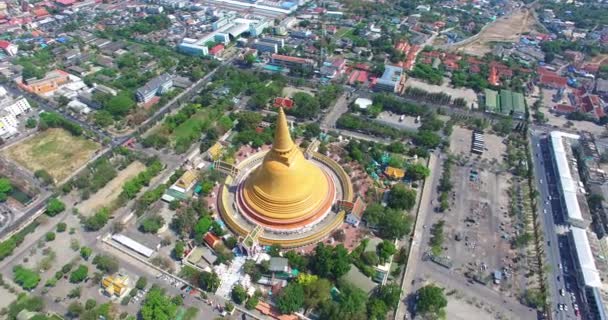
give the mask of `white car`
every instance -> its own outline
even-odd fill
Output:
[[[561,296],[565,296],[565,294],[564,289],[560,289],[559,292]]]
[[[564,310],[564,306],[562,304],[558,304],[558,310],[561,310],[559,311]]]
[[[562,306],[564,307],[564,311],[568,311],[568,306],[566,305]]]

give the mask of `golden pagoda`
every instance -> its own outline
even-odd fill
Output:
[[[313,162],[305,158],[301,150],[294,143],[291,138],[285,114],[282,108],[279,108],[277,121],[272,148],[264,157],[262,164],[255,168],[242,185],[239,198],[243,210],[246,215],[260,225],[271,228],[287,230],[300,228],[311,224],[320,219],[329,212],[335,197],[335,188],[329,175]]]

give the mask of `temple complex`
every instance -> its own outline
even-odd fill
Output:
[[[252,230],[261,228],[263,234],[255,236],[261,244],[279,244],[285,247],[297,247],[320,241],[328,236],[332,231],[343,223],[345,214],[336,204],[339,201],[353,201],[353,192],[350,180],[342,168],[333,160],[312,150],[308,150],[304,153],[294,142],[291,137],[287,120],[283,109],[279,108],[273,143],[271,150],[255,153],[234,166],[221,189],[218,199],[218,208],[227,226],[242,237],[246,237]]]

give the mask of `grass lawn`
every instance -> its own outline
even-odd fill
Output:
[[[29,170],[33,172],[40,169],[44,169],[54,178],[56,182],[61,182],[71,174],[84,165],[99,148],[100,144],[82,137],[77,137],[72,135],[63,129],[57,128],[52,128],[39,133],[34,136],[8,148],[5,153],[13,160]]]
[[[199,110],[195,114],[183,123],[176,127],[174,131],[171,134],[171,140],[176,141],[182,138],[188,138],[194,133],[200,134],[204,131],[208,129],[221,115],[218,111],[210,108],[203,108]]]

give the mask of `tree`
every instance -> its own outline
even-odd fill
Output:
[[[54,197],[52,198],[51,198],[47,204],[46,210],[46,214],[52,217],[60,213],[65,210],[65,206],[63,202],[62,202],[58,199]]]
[[[139,290],[143,290],[147,286],[147,282],[148,282],[146,277],[142,276],[140,276],[137,281],[135,287]]]
[[[394,242],[392,241],[387,240],[383,240],[383,242],[379,243],[377,246],[378,257],[384,262],[388,260],[390,256],[394,254],[396,252],[396,248]]]
[[[378,228],[382,237],[388,239],[396,239],[401,238],[407,234],[411,231],[412,218],[410,216],[399,210],[391,209],[387,209],[378,224]]]
[[[56,231],[59,233],[65,232],[65,231],[67,228],[67,224],[62,222],[60,223],[58,223],[56,227]]]
[[[79,267],[70,274],[69,281],[72,283],[78,283],[83,281],[87,277],[88,273],[88,267],[85,265],[80,264]]]
[[[512,132],[513,128],[513,123],[511,118],[504,118],[499,121],[494,123],[493,130],[497,132],[499,135],[506,136]]]
[[[114,120],[111,113],[109,111],[105,110],[100,110],[94,114],[94,123],[102,127],[107,127],[113,124]]]
[[[238,284],[232,288],[231,295],[232,300],[237,304],[242,304],[247,298],[247,293],[245,289],[242,285]]]
[[[183,241],[177,241],[175,245],[173,253],[174,253],[175,258],[180,259],[184,256],[184,254],[185,246]]]
[[[366,305],[367,299],[367,294],[363,291],[346,282],[339,282],[338,287],[340,291],[337,302],[328,301],[323,303],[319,311],[319,319],[337,319],[360,320],[367,320],[367,309]]]
[[[372,297],[367,303],[367,313],[368,319],[373,320],[382,320],[386,319],[386,315],[388,311],[388,307],[386,306],[385,302],[375,297]]]
[[[68,307],[68,317],[73,318],[78,318],[84,310],[83,306],[82,305],[79,301],[74,301],[70,303]]]
[[[94,308],[97,304],[96,300],[92,299],[87,299],[87,301],[85,303],[85,308],[86,310],[90,310]]]
[[[391,284],[383,285],[376,288],[374,295],[377,298],[381,300],[385,303],[388,308],[392,309],[396,309],[400,300],[401,293],[401,289],[399,285],[393,283]]]
[[[447,307],[447,300],[443,292],[443,289],[432,284],[424,286],[417,291],[416,312],[425,315],[432,315],[439,316],[444,312],[443,308]]]
[[[13,268],[14,281],[19,285],[25,290],[29,290],[33,289],[37,286],[40,281],[40,277],[38,273],[31,270],[20,265],[18,265]]]
[[[383,217],[385,208],[380,204],[375,202],[368,205],[366,209],[363,215],[363,216],[365,220],[370,226],[374,226],[378,224],[382,218]]]
[[[92,249],[89,247],[84,246],[80,248],[80,253],[81,257],[85,260],[88,260],[90,256],[92,253]]]
[[[311,95],[307,93],[303,92],[298,92],[293,95],[294,107],[291,109],[287,110],[288,113],[296,117],[304,119],[311,119],[317,117],[319,113],[320,109],[319,102]]]
[[[318,243],[315,249],[315,252],[313,256],[310,265],[317,275],[325,278],[336,279],[347,273],[350,269],[350,259],[347,250],[340,244],[334,247],[326,245],[322,243]]]
[[[141,317],[144,320],[170,320],[175,319],[178,310],[178,306],[170,299],[166,296],[161,288],[153,286],[150,290],[146,296],[143,304],[140,311]]]
[[[402,183],[398,183],[393,186],[390,191],[387,203],[388,207],[395,209],[408,210],[412,209],[416,202],[416,191],[412,189],[408,188]]]
[[[199,284],[202,289],[208,292],[212,292],[213,293],[219,288],[220,282],[219,276],[214,272],[209,272],[203,271],[205,272],[202,272],[200,277]]]
[[[280,244],[272,244],[268,252],[268,254],[272,257],[278,257],[280,256],[281,246]]]
[[[54,232],[47,232],[45,235],[45,240],[48,242],[55,240],[56,236]]]
[[[329,300],[332,284],[326,279],[321,278],[317,278],[312,281],[305,284],[298,282],[303,286],[304,292],[304,302],[305,312],[315,309],[323,302]],[[300,279],[298,276],[298,280]]]
[[[98,211],[92,216],[87,217],[84,221],[84,226],[87,230],[92,231],[97,231],[104,227],[108,221],[109,220],[109,216],[110,214],[108,209],[104,207]]]
[[[97,254],[99,255],[96,255],[92,262],[99,270],[105,272],[109,274],[113,274],[117,272],[119,267],[119,263],[117,259],[114,256],[102,254]]]
[[[253,295],[255,296],[250,297],[247,301],[245,305],[246,309],[251,310],[255,309],[259,302],[259,297],[258,299],[257,295]]]
[[[104,107],[104,109],[116,118],[120,118],[128,114],[131,109],[135,106],[135,102],[128,93],[122,92],[117,95],[110,98]]]
[[[159,215],[152,215],[154,216],[147,217],[141,222],[140,226],[140,230],[145,233],[155,233],[163,226],[165,222],[163,218]]]
[[[297,283],[293,282],[283,289],[277,298],[276,305],[280,312],[284,314],[289,314],[295,312],[299,310],[303,307],[304,303],[304,291],[303,286]]]
[[[369,251],[361,254],[361,258],[365,264],[366,264],[369,266],[374,266],[378,265],[379,261],[379,256],[375,253],[377,252]]]
[[[420,180],[424,179],[430,175],[430,169],[424,165],[422,164],[412,164],[407,166],[406,171],[406,176],[410,179],[414,181]]]
[[[414,137],[413,142],[418,146],[423,147],[431,149],[436,148],[441,142],[441,137],[437,134],[434,132],[426,130],[422,130],[418,132],[418,134]]]
[[[54,180],[52,176],[45,170],[43,169],[39,169],[34,172],[34,176],[41,181],[43,185],[50,185],[54,184]]]
[[[0,178],[0,202],[2,202],[6,201],[7,198],[9,193],[12,191],[12,186],[9,179],[4,178]]]

